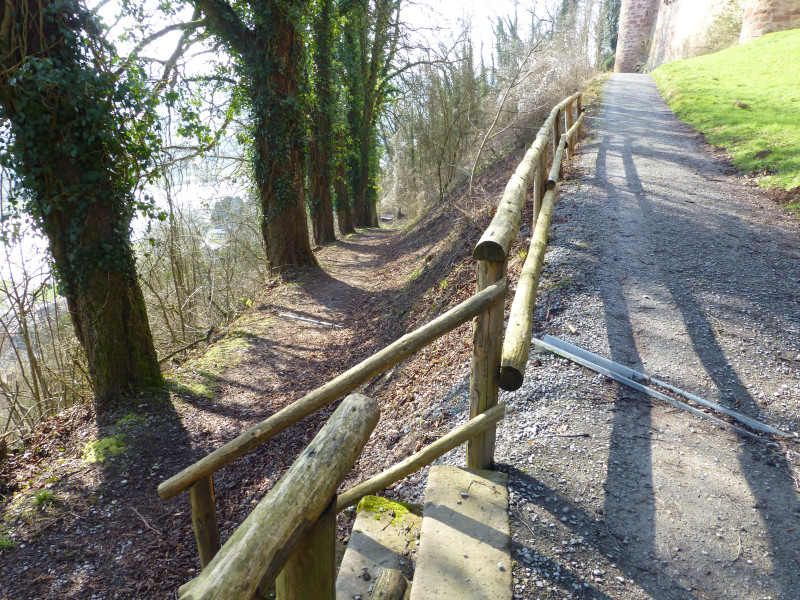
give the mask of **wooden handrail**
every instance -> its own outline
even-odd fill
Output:
[[[473,259],[499,263],[505,260],[513,240],[519,231],[522,215],[527,198],[527,190],[531,185],[542,154],[547,152],[548,139],[562,111],[582,97],[581,92],[577,92],[554,107],[538,132],[534,141],[507,184],[497,210],[489,226],[480,239],[473,252]]]
[[[517,286],[510,312],[503,345],[499,385],[503,390],[512,391],[521,387],[529,353],[536,294],[547,248],[547,239],[557,191],[555,187],[548,190],[544,198],[534,234]]]
[[[358,503],[362,497],[373,494],[406,477],[412,473],[428,465],[441,456],[472,438],[477,434],[498,423],[505,415],[505,403],[494,406],[475,418],[470,420],[421,450],[379,474],[339,495],[336,507],[337,513]]]
[[[180,590],[180,600],[251,598],[257,589],[264,591],[283,568],[279,586],[287,600],[332,594],[334,513],[354,504],[364,495],[375,493],[428,464],[460,444],[467,442],[467,467],[491,468],[494,454],[495,426],[505,416],[505,404],[497,404],[498,384],[505,389],[517,389],[521,384],[529,351],[532,317],[563,156],[573,154],[575,135],[580,136],[583,119],[580,91],[554,107],[507,185],[496,214],[473,253],[477,261],[477,293],[429,323],[408,334],[283,409],[159,485],[158,493],[165,500],[189,489],[196,537],[204,571]],[[335,498],[335,491],[360,454],[378,420],[379,409],[373,401],[357,394],[349,395],[302,454],[220,550],[212,475],[218,470],[305,417],[330,404],[474,317],[469,421],[412,456]],[[507,290],[506,270],[508,250],[519,229],[530,186],[534,185],[534,234],[515,297],[503,345],[503,303]],[[553,164],[546,179],[550,135],[553,139]],[[308,575],[308,564],[316,569],[314,578]],[[566,130],[562,136],[562,115]]]
[[[201,479],[213,473],[303,418],[332,403],[375,376],[404,360],[421,348],[476,316],[500,299],[505,297],[508,282],[503,279],[443,314],[415,331],[405,335],[385,348],[258,424],[159,485],[158,492],[162,499],[169,499],[184,491]]]
[[[220,600],[252,598],[257,588],[263,589],[273,581],[289,559],[298,543],[331,502],[337,489],[349,472],[366,444],[379,419],[380,409],[374,400],[359,394],[350,394],[286,473],[236,530],[210,563],[197,578],[181,588],[179,598],[183,600]]]
[[[520,227],[522,214],[527,197],[527,190],[532,185],[534,173],[541,153],[547,151],[547,141],[545,137],[538,136],[535,140],[507,184],[494,217],[473,251],[473,259],[498,263],[505,260],[509,248]]]
[[[521,272],[510,311],[503,344],[499,385],[503,390],[512,391],[519,389],[523,383],[525,368],[528,360],[533,319],[539,282],[544,263],[544,257],[547,247],[547,240],[556,199],[557,183],[559,179],[564,151],[581,129],[584,115],[581,113],[569,130],[562,135],[547,182],[547,191],[535,227],[526,259]]]
[[[548,177],[546,187],[549,190],[554,189],[561,175],[561,170],[564,152],[566,145],[566,134],[562,135],[558,146],[557,147]]]

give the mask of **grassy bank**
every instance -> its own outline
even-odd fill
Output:
[[[741,46],[732,47],[717,53],[665,64],[654,70],[653,75],[662,93],[673,110],[679,117],[704,134],[709,143],[727,149],[735,166],[743,171],[757,174],[759,185],[789,189],[800,187],[800,69],[797,62],[800,55],[800,29],[763,36]]]

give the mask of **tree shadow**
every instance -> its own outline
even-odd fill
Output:
[[[643,122],[618,128],[610,136],[601,126],[598,136],[594,184],[606,193],[598,209],[611,225],[602,237],[604,261],[625,261],[629,275],[618,279],[599,271],[597,285],[601,291],[612,360],[642,371],[630,299],[645,290],[652,295],[661,292],[661,300],[673,307],[674,326],[685,330],[703,373],[717,391],[718,401],[758,419],[762,415],[758,404],[738,374],[715,332],[721,327],[710,320],[710,308],[751,304],[758,305],[766,293],[789,299],[793,296],[788,278],[799,274],[779,249],[789,243],[775,232],[743,223],[739,215],[702,210],[700,218],[684,210],[666,209],[671,186],[683,186],[681,181],[648,181],[646,190],[637,171],[638,161],[671,160],[707,180],[720,172],[720,164],[703,156],[698,159],[675,141],[680,137],[668,129],[653,131]],[[657,555],[654,505],[646,500],[653,495],[653,471],[651,445],[651,414],[648,402],[624,403],[624,398],[636,396],[621,388],[618,394],[612,431],[605,511],[611,527],[633,520],[641,536],[628,548],[628,560],[635,564]],[[780,516],[798,505],[791,470],[784,456],[742,438],[737,459],[772,549],[770,582],[787,598],[795,596],[800,588],[796,565],[800,540],[790,527],[787,531]],[[778,314],[765,316],[779,336],[780,325],[800,321],[797,303],[781,303]],[[721,270],[721,277],[711,282],[704,281],[704,266],[720,252],[732,253]],[[763,245],[773,251],[756,257],[746,242],[734,248],[719,241],[730,236],[748,238],[751,244]],[[618,105],[625,106],[641,89],[617,86],[611,90]],[[648,269],[643,257],[666,250],[662,267]],[[637,513],[628,510],[632,498],[626,497],[633,484],[637,492]],[[621,244],[622,237],[633,237],[639,245],[636,256],[630,256],[631,243]],[[693,187],[691,194],[713,200],[713,192]],[[765,486],[763,461],[771,465],[772,481]],[[775,261],[791,270],[782,277],[775,277]],[[611,156],[617,163],[610,174],[607,163]],[[646,589],[657,594],[657,581]],[[640,313],[637,322],[648,323]]]
[[[69,426],[75,430],[64,437],[59,419],[46,427],[53,437],[42,437],[38,443],[46,462],[39,463],[40,471],[29,482],[36,488],[49,489],[54,498],[51,505],[28,513],[29,522],[20,544],[3,558],[2,597],[87,598],[97,594],[119,597],[164,597],[172,586],[185,580],[185,571],[197,567],[197,556],[190,524],[185,518],[188,502],[185,497],[164,503],[157,495],[156,487],[167,475],[202,456],[205,449],[193,443],[166,390],[154,390],[126,398],[115,406],[99,411],[83,409],[72,415]],[[154,577],[142,580],[142,564],[147,562],[159,564]],[[2,518],[9,516],[10,505],[3,505]]]
[[[612,524],[618,517],[606,513],[600,518],[588,514],[580,507],[538,479],[512,465],[500,464],[497,468],[508,473],[510,487],[517,491],[517,496],[549,513],[554,521],[560,522],[571,531],[572,535],[593,552],[606,556],[620,556],[620,548],[625,545],[626,537],[615,530]],[[557,561],[538,552],[536,548],[514,540],[511,546],[517,560],[528,565],[535,564],[536,572],[559,573],[559,584],[567,593],[575,593],[577,589],[583,598],[611,599],[606,593],[573,573],[569,565],[575,551],[573,544],[559,549],[557,555],[564,559]],[[628,578],[660,600],[684,600],[687,596],[686,590],[667,573],[666,569],[651,563],[645,570],[627,561],[613,560],[618,567]],[[517,506],[512,512],[512,519],[523,521],[528,529],[537,539],[537,545],[547,546],[550,542],[547,530],[539,531],[524,520],[524,516]],[[535,562],[528,560],[527,555],[536,558]],[[564,514],[569,514],[569,519],[563,520]],[[537,493],[524,491],[539,489]]]

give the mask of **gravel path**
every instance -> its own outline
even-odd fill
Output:
[[[800,431],[800,361],[800,310],[800,229],[795,221],[734,175],[665,105],[649,75],[616,75],[608,82],[601,111],[590,120],[591,128],[577,159],[578,178],[563,185],[537,311],[540,330],[652,375],[691,392],[790,431]],[[498,436],[497,462],[511,474],[515,598],[652,599],[800,599],[800,445],[794,440],[768,444],[751,440],[619,385],[553,355],[533,353],[522,390],[503,395],[510,409]],[[467,393],[462,385],[447,402],[464,406]],[[462,457],[450,454],[444,461],[463,465]]]

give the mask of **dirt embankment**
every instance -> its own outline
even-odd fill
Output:
[[[167,598],[199,570],[186,494],[164,503],[155,492],[159,482],[400,336],[474,293],[474,270],[469,257],[472,245],[488,222],[490,205],[457,199],[433,209],[415,225],[403,220],[392,229],[367,230],[318,251],[319,268],[270,284],[253,309],[236,321],[220,339],[168,374],[171,388],[161,395],[164,409],[151,415],[136,405],[109,416],[101,426],[87,408],[76,408],[43,427],[21,453],[14,453],[0,465],[0,491],[3,501],[0,534],[8,546],[1,551],[0,598]],[[345,485],[360,481],[409,453],[436,434],[421,428],[407,435],[406,426],[439,389],[461,375],[469,354],[467,324],[406,365],[378,378],[364,390],[381,401],[385,412],[370,445]],[[280,476],[323,423],[332,408],[308,418],[217,474],[215,484],[221,533],[225,539]],[[489,197],[498,195],[522,155],[516,153],[480,177]],[[340,327],[308,323],[292,316],[330,323]],[[97,448],[106,458],[91,463]]]

